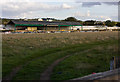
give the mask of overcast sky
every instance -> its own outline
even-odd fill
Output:
[[[78,18],[76,19],[85,20],[91,19],[96,20],[113,20],[117,21],[118,19],[118,1],[120,0],[18,0],[4,0],[0,1],[0,16],[3,18],[45,18],[47,17],[60,19],[64,19],[71,16]]]

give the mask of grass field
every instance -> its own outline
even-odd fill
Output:
[[[51,75],[51,80],[66,80],[90,74],[94,72],[99,72],[109,70],[109,62],[112,56],[117,56],[118,54],[118,32],[94,32],[86,33],[88,32],[84,33],[70,33],[42,34],[13,34],[5,35],[3,34],[2,44],[3,50],[3,77],[5,77],[10,74],[13,69],[17,67],[21,67],[21,69],[16,73],[12,79],[15,80],[40,80],[40,77],[41,73],[45,71],[54,61],[67,55],[71,55],[71,56],[62,61],[53,69],[53,73]]]

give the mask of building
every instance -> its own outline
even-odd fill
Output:
[[[6,27],[2,24],[0,24],[0,31],[5,30],[4,27]]]
[[[41,18],[43,22],[44,21],[51,21],[49,22],[54,21],[54,18]]]
[[[19,32],[24,31],[36,31],[40,30],[49,31],[69,31],[74,29],[72,28],[78,27],[82,27],[82,25],[78,22],[69,22],[55,21],[25,21],[15,20],[11,20],[11,22],[10,20],[6,26],[6,28],[10,28],[8,29]]]

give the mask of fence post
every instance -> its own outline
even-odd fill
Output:
[[[15,27],[14,31],[16,31],[16,25],[15,23]]]
[[[116,59],[114,55],[114,70],[116,67]]]

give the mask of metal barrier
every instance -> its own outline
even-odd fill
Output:
[[[110,70],[111,70],[115,69],[120,68],[120,57],[119,56],[117,57],[114,56],[114,58],[113,56],[110,62]]]

